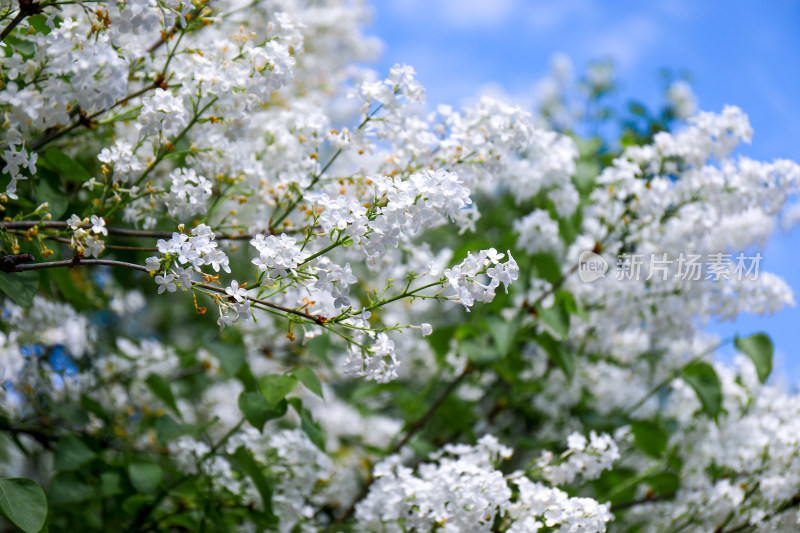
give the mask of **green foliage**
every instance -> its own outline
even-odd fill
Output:
[[[298,383],[298,378],[290,375],[281,375],[273,374],[262,376],[259,382],[259,387],[269,406],[274,408],[290,393],[294,390]]]
[[[152,493],[157,489],[163,478],[163,470],[158,464],[152,461],[139,459],[135,459],[130,462],[127,467],[127,472],[131,483],[136,490],[143,493]]]
[[[82,165],[60,150],[56,148],[49,148],[45,153],[43,159],[46,165],[59,174],[67,180],[80,185],[90,180],[92,176]]]
[[[62,191],[61,182],[59,178],[45,169],[39,169],[39,176],[34,186],[36,198],[39,203],[47,203],[49,213],[54,217],[62,217],[65,213],[69,204],[69,199]]]
[[[37,272],[32,271],[9,274],[0,271],[0,290],[18,305],[25,307],[31,305],[39,287],[39,276]]]
[[[325,450],[325,436],[322,429],[316,421],[314,421],[312,414],[303,406],[302,401],[298,398],[290,398],[289,402],[301,419],[301,427],[314,445],[324,452]]]
[[[6,478],[0,480],[0,511],[14,524],[27,533],[38,533],[44,525],[48,513],[47,502],[44,493],[39,485],[30,479],[22,478]]]
[[[180,416],[176,401],[169,382],[163,377],[159,375],[153,374],[146,379],[146,383],[150,390],[172,410],[176,414]]]
[[[57,470],[74,470],[81,466],[95,457],[95,454],[83,441],[72,435],[67,435],[59,441],[54,460],[54,468]]]
[[[668,434],[660,425],[653,421],[646,420],[632,422],[631,427],[636,445],[645,453],[655,458],[660,458],[666,450],[668,438]]]
[[[769,336],[763,333],[758,333],[747,337],[742,338],[737,336],[734,341],[736,349],[748,356],[754,363],[759,380],[763,383],[767,380],[772,370],[774,349],[773,344]]]
[[[562,370],[570,381],[575,373],[575,363],[574,354],[566,346],[547,333],[543,333],[536,336],[536,341],[545,351],[549,356],[551,360],[556,366]]]
[[[686,366],[682,370],[682,377],[695,391],[702,405],[703,412],[712,418],[716,419],[722,410],[722,393],[721,384],[717,375],[714,369],[710,364],[702,362],[693,362]]]
[[[286,400],[282,398],[275,404],[269,403],[261,393],[243,391],[238,398],[238,403],[239,407],[246,419],[252,426],[261,431],[267,421],[281,417],[287,412],[288,404]]]
[[[324,400],[322,386],[316,374],[308,367],[300,367],[292,370],[291,375],[298,379],[298,380],[312,392]]]
[[[240,447],[234,452],[233,457],[243,471],[251,478],[257,489],[261,497],[264,510],[264,517],[270,525],[274,526],[277,521],[272,508],[273,483],[264,473],[262,469],[253,457],[250,451],[244,447]]]

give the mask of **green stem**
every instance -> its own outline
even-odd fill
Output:
[[[219,99],[215,96],[201,109],[196,113],[192,119],[186,126],[172,141],[173,145],[179,142],[197,122],[201,118],[202,114]],[[155,168],[164,158],[169,151],[165,149],[161,149],[154,160],[148,166],[134,183],[133,186],[138,186]],[[110,217],[115,212],[124,204],[120,201],[110,209],[105,215],[106,218]]]
[[[730,338],[724,340],[720,343],[709,349],[690,359],[683,365],[679,368],[674,370],[663,380],[655,386],[643,397],[624,413],[626,417],[631,415],[643,405],[648,400],[661,389],[665,387],[680,375],[685,367],[699,361],[709,354],[719,349],[726,344],[734,340]]]

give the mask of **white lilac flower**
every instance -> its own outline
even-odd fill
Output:
[[[158,287],[158,293],[161,294],[166,291],[171,292],[175,292],[177,289],[175,282],[175,276],[171,273],[166,273],[163,275],[156,275],[154,279]]]
[[[300,246],[296,245],[296,240],[284,234],[278,236],[272,235],[266,236],[259,234],[249,242],[259,253],[259,257],[253,259],[252,263],[257,267],[259,271],[267,274],[264,284],[271,284],[275,280],[287,277],[290,273],[296,275],[295,271],[308,255],[306,252],[302,252]]]
[[[102,217],[98,217],[96,214],[91,216],[92,231],[96,234],[108,235],[108,231],[105,225],[105,221]]]
[[[236,280],[232,280],[230,286],[224,291],[237,302],[242,302],[247,296],[247,292],[245,288],[239,286],[238,282]]]

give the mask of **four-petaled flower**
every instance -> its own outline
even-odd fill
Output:
[[[108,231],[105,227],[105,222],[103,218],[96,215],[92,215],[91,218],[92,230],[95,234],[99,234],[108,235]]]
[[[175,277],[172,273],[166,273],[163,275],[158,275],[154,277],[155,281],[159,286],[158,290],[158,294],[162,294],[166,291],[170,292],[174,292],[178,289],[175,283],[174,284]]]
[[[247,296],[246,289],[240,287],[237,281],[233,280],[231,283],[230,287],[226,288],[225,291],[228,295],[235,299],[238,302],[242,302]]]

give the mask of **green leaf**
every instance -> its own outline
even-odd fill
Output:
[[[452,325],[447,327],[440,327],[434,328],[432,333],[426,337],[427,342],[430,344],[434,351],[438,360],[443,361],[450,349],[450,342],[453,337],[456,328]]]
[[[548,308],[541,308],[537,309],[539,318],[556,334],[558,338],[562,339],[566,338],[569,332],[569,313],[563,302],[557,302]]]
[[[66,403],[59,403],[52,406],[51,412],[54,417],[60,418],[62,423],[66,423],[68,425],[83,425],[89,423],[90,419],[86,411],[77,405]]]
[[[61,183],[59,177],[42,168],[38,173],[37,177],[34,181],[34,188],[37,200],[40,204],[46,202],[48,203],[48,212],[55,218],[60,218],[65,212],[68,206],[68,199],[64,191],[61,190]]]
[[[128,475],[131,483],[137,491],[148,494],[154,492],[160,483],[163,477],[163,471],[159,465],[152,461],[140,460],[136,460],[128,463]]]
[[[722,393],[720,381],[713,367],[707,363],[701,362],[694,362],[684,367],[682,370],[683,379],[694,389],[702,405],[703,411],[711,417],[716,419],[722,409]]]
[[[489,317],[487,320],[487,326],[497,351],[501,358],[507,356],[515,339],[521,321],[519,316],[511,320],[505,320],[498,317]]]
[[[105,410],[100,403],[83,393],[81,396],[80,404],[83,409],[93,414],[99,418],[104,420],[108,420],[108,415]]]
[[[501,359],[501,355],[498,351],[495,346],[491,346],[486,343],[482,343],[471,339],[461,341],[460,346],[461,350],[466,354],[469,361],[479,366],[488,364],[497,361]]]
[[[646,420],[632,422],[631,427],[636,445],[645,453],[656,458],[660,458],[666,449],[668,439],[668,435],[659,425],[654,422]]]
[[[151,501],[151,498],[145,495],[137,493],[124,499],[121,507],[122,507],[123,512],[130,516],[137,514],[141,510]]]
[[[146,383],[149,389],[172,410],[175,414],[180,415],[171,387],[168,381],[160,375],[152,374],[146,379]]]
[[[770,374],[772,369],[774,349],[773,344],[769,336],[763,333],[758,333],[744,338],[736,337],[734,341],[736,349],[748,356],[754,364],[760,381],[764,383]]]
[[[661,472],[645,478],[644,482],[651,487],[656,494],[671,494],[677,491],[680,486],[680,477],[676,474],[672,472]]]
[[[305,340],[304,345],[308,351],[326,364],[327,366],[332,367],[333,365],[327,354],[330,348],[331,343],[330,334],[324,333]]]
[[[582,160],[577,163],[575,175],[573,181],[581,193],[588,194],[594,187],[595,179],[600,172],[600,167],[596,162]]]
[[[261,393],[244,391],[239,395],[238,404],[240,409],[249,423],[258,430],[262,431],[265,423],[269,420],[282,417],[288,409],[288,404],[284,398],[275,406],[270,405]]]
[[[44,271],[51,281],[55,283],[62,296],[74,307],[78,310],[86,309],[92,306],[92,298],[86,286],[81,286],[75,281],[79,276],[78,271],[73,269],[63,269],[55,268]]]
[[[557,301],[561,302],[565,310],[570,314],[577,316],[583,320],[588,322],[589,316],[587,311],[578,304],[573,294],[563,290],[559,290],[557,293]]]
[[[262,499],[264,511],[269,517],[274,517],[272,502],[273,487],[271,482],[266,476],[262,467],[256,461],[249,450],[242,446],[234,452],[233,457],[242,469],[252,480],[260,494]]]
[[[46,22],[47,18],[44,14],[37,14],[28,17],[27,20],[28,24],[32,27],[39,33],[46,35],[52,32]]]
[[[534,267],[538,276],[543,278],[550,283],[557,283],[562,276],[559,263],[554,257],[548,254],[538,253],[532,256]]]
[[[208,349],[216,355],[224,372],[229,376],[233,376],[238,373],[245,361],[246,357],[246,352],[244,346],[239,343],[232,343],[214,342],[207,345]]]
[[[314,372],[307,367],[301,367],[291,371],[291,375],[295,377],[312,392],[324,400],[323,392],[320,380]]]
[[[166,153],[162,158],[165,159],[177,158],[195,153],[197,153],[197,149],[186,149],[188,150],[183,150]]]
[[[86,169],[82,165],[60,150],[56,148],[49,148],[43,158],[51,167],[65,178],[75,183],[81,184],[90,180],[92,177]]]
[[[325,452],[325,436],[321,428],[314,420],[310,412],[302,406],[302,401],[298,398],[291,398],[289,401],[301,419],[301,427],[310,439],[321,451]]]
[[[548,354],[552,362],[562,370],[570,382],[575,374],[575,363],[574,356],[566,347],[563,343],[558,341],[548,334],[544,333],[536,336],[536,341]]]
[[[163,415],[156,420],[155,427],[158,437],[159,442],[163,444],[179,436],[186,435],[196,435],[200,430],[198,427],[190,424],[180,423],[176,421],[169,415]]]
[[[274,374],[272,375],[266,375],[261,378],[259,382],[259,387],[264,397],[272,407],[276,407],[288,394],[292,392],[298,383],[298,379],[293,376],[287,375],[280,375]]]
[[[244,363],[240,367],[235,376],[243,384],[244,390],[250,392],[259,391],[259,385],[248,364]]]
[[[121,484],[121,475],[117,472],[103,472],[100,476],[100,491],[103,496],[114,496],[123,492]]]
[[[51,505],[74,503],[82,502],[93,498],[96,494],[94,488],[81,479],[79,475],[75,472],[63,472],[55,476],[51,481],[48,490],[48,498]]]
[[[35,533],[40,531],[44,525],[48,510],[47,502],[44,492],[38,484],[32,480],[24,478],[6,478],[0,480],[0,511],[13,523],[27,533]]]
[[[24,271],[26,272],[4,273],[0,273],[0,290],[19,306],[26,307],[30,306],[38,289],[39,281],[39,276],[37,272],[33,271]]]
[[[89,461],[95,457],[95,453],[82,441],[76,437],[71,435],[67,435],[59,440],[54,459],[54,468],[57,470],[74,470]]]
[[[140,115],[142,106],[136,106],[117,115],[112,116],[102,120],[99,120],[97,123],[103,125],[113,123],[113,122],[135,120]]]

